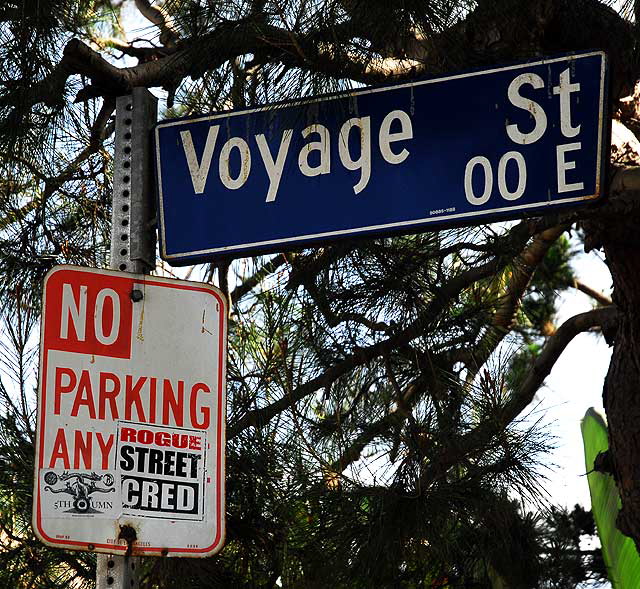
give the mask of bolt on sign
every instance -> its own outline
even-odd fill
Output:
[[[224,543],[225,374],[227,304],[224,295],[212,285],[142,275],[58,265],[45,278],[41,332],[33,528],[44,544],[66,548],[119,554],[131,547],[133,554],[202,557],[214,554]],[[122,530],[135,530],[135,540],[123,538]]]

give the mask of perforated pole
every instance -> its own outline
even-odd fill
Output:
[[[138,585],[138,578],[137,574],[138,558],[130,556],[110,555],[99,554],[97,558],[96,579],[96,589],[137,589]]]
[[[150,131],[157,118],[157,99],[144,88],[135,88],[131,95],[119,97],[116,104],[116,127],[113,184],[113,201],[110,265],[111,269],[127,272],[145,273],[155,269],[155,204],[151,181],[152,159]],[[127,527],[120,530],[119,540],[128,542],[127,555],[97,555],[96,589],[136,589],[138,559],[131,555],[136,530]]]
[[[157,99],[144,88],[135,88],[132,95],[118,97],[116,109],[116,130],[113,187],[113,204],[110,267],[115,270],[139,273],[149,272],[155,268],[155,204],[152,188],[152,160],[150,131],[157,118]]]

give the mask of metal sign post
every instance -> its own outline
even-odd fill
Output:
[[[150,181],[150,155],[149,132],[157,119],[157,100],[146,88],[134,88],[132,95],[117,98],[113,190],[111,246],[110,267],[115,270],[138,273],[147,273],[155,268],[155,207]],[[96,589],[135,589],[137,585],[137,558],[128,555],[109,555],[97,554]],[[131,543],[134,538],[123,538]]]
[[[136,589],[138,585],[137,569],[138,559],[130,556],[111,555],[97,554],[96,581],[96,589]]]
[[[33,528],[40,541],[49,546],[107,554],[97,560],[97,589],[136,587],[137,566],[133,556],[207,557],[224,546],[225,409],[227,302],[222,292],[212,285],[147,275],[154,266],[153,207],[148,180],[148,135],[155,118],[155,101],[145,90],[118,100],[111,264],[114,270],[61,265],[53,267],[44,279],[40,347],[36,457],[34,480]]]

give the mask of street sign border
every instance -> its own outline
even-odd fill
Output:
[[[174,548],[166,546],[134,546],[133,554],[138,555],[154,555],[192,557],[208,557],[220,551],[224,545],[226,532],[225,502],[226,484],[226,375],[228,302],[221,290],[211,284],[98,268],[88,268],[71,265],[57,265],[48,271],[43,281],[43,300],[40,330],[36,441],[35,448],[32,525],[35,536],[47,546],[77,550],[86,550],[110,554],[119,553],[124,554],[128,549],[127,544],[90,544],[86,542],[52,538],[48,536],[42,527],[40,492],[40,463],[43,453],[44,437],[42,433],[45,428],[44,400],[46,400],[46,374],[48,357],[44,355],[44,339],[46,304],[46,286],[49,279],[59,271],[68,271],[117,276],[138,282],[146,285],[167,287],[208,293],[215,297],[220,306],[221,328],[219,338],[219,349],[217,362],[219,363],[217,408],[218,412],[217,426],[218,430],[215,495],[213,499],[215,504],[218,516],[215,536],[211,544],[204,548]]]
[[[257,255],[288,248],[292,249],[310,246],[321,240],[372,237],[398,234],[404,229],[405,234],[472,224],[475,217],[482,216],[484,222],[500,219],[504,220],[526,215],[526,211],[540,211],[549,206],[556,207],[581,202],[594,202],[602,198],[605,172],[604,162],[608,151],[606,140],[609,134],[605,126],[610,114],[605,108],[608,95],[608,60],[606,52],[601,50],[583,51],[548,57],[534,61],[523,61],[516,63],[393,85],[379,86],[288,101],[272,103],[251,109],[222,111],[211,115],[177,118],[159,122],[153,128],[158,219],[161,257],[173,265],[185,265],[236,254],[247,255]],[[601,56],[597,158],[595,176],[596,193],[590,195],[549,201],[545,200],[525,205],[517,205],[436,217],[429,217],[385,224],[267,240],[171,254],[166,253],[166,243],[159,133],[161,128],[226,118],[260,112],[382,92],[492,74],[499,72],[586,58]]]

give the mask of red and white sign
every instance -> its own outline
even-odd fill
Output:
[[[132,551],[136,554],[202,557],[219,551],[224,541],[225,376],[227,303],[224,295],[213,286],[144,275],[59,265],[45,277],[41,339],[33,523],[35,532],[44,543],[58,547],[118,554],[127,551],[127,542],[119,537],[122,526],[129,526],[137,532]]]

